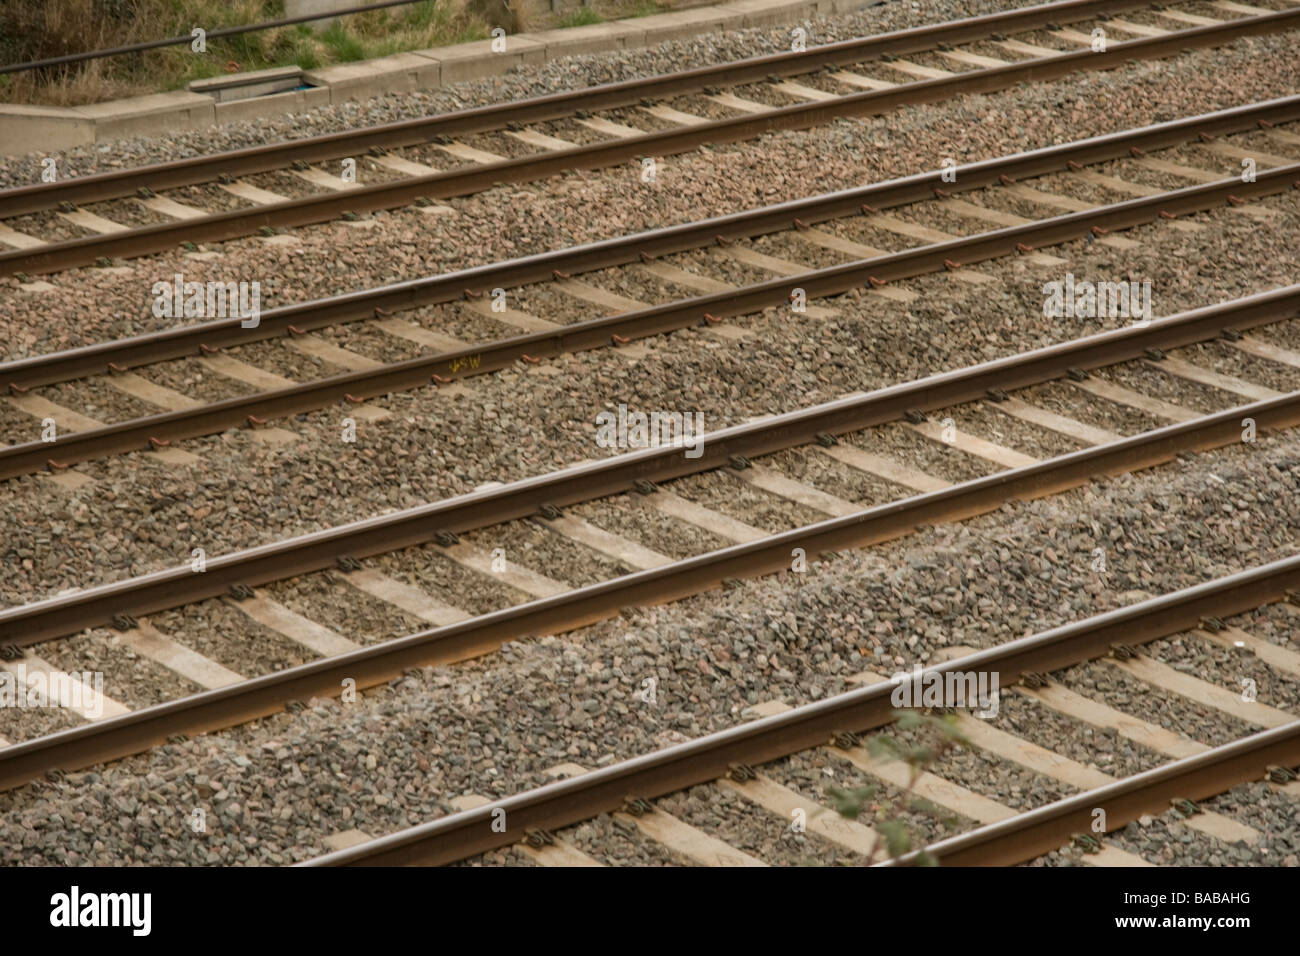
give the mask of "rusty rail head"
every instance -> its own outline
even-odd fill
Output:
[[[1202,210],[1236,198],[1264,196],[1291,189],[1300,178],[1300,163],[1260,172],[1250,184],[1234,178],[952,240],[668,304],[477,345],[449,353],[418,358],[266,392],[240,396],[207,405],[140,418],[66,435],[52,445],[41,440],[0,448],[0,479],[43,470],[54,453],[64,466],[107,454],[150,448],[152,439],[180,440],[242,426],[253,416],[259,419],[277,418],[319,408],[355,396],[363,398],[489,372],[519,361],[608,346],[614,333],[626,338],[648,336],[699,324],[707,314],[716,317],[744,314],[787,302],[791,288],[802,287],[810,299],[841,293],[873,281],[892,281],[943,270],[951,260],[969,264],[1016,253],[1021,245],[1042,246],[1091,236],[1098,228],[1115,229],[1158,220],[1162,212],[1177,213]]]
[[[437,135],[466,134],[502,128],[509,122],[532,123],[570,116],[576,109],[610,109],[634,104],[643,98],[696,92],[714,84],[737,85],[765,79],[769,74],[792,76],[873,60],[885,54],[903,55],[933,48],[937,43],[956,43],[987,37],[998,32],[1031,30],[1049,23],[1068,23],[1151,5],[1149,0],[1068,0],[817,46],[800,53],[773,54],[679,72],[614,83],[377,126],[82,177],[49,184],[37,184],[0,191],[0,219],[40,211],[64,201],[84,203],[132,195],[142,186],[156,190],[209,181],[221,174],[244,175],[286,167],[296,160],[311,162],[352,156],[374,147],[394,148],[425,143]]]
[[[932,199],[936,188],[955,193],[996,184],[1003,178],[1021,179],[1126,156],[1132,148],[1151,150],[1181,144],[1202,135],[1222,136],[1254,129],[1261,123],[1280,124],[1300,120],[1300,96],[1290,96],[961,166],[958,183],[942,183],[942,170],[932,172],[580,246],[263,311],[257,328],[244,328],[239,317],[187,326],[0,364],[0,388],[24,389],[103,372],[110,364],[130,368],[283,335],[292,327],[307,331],[458,299],[466,289],[509,288],[549,279],[555,271],[578,274],[699,247],[722,237],[731,240],[787,230],[796,219],[811,224],[857,213],[863,204],[883,209]]]
[[[265,226],[299,226],[330,220],[344,213],[395,208],[423,198],[466,195],[500,184],[535,180],[573,169],[595,169],[647,155],[667,155],[693,150],[699,146],[748,139],[772,131],[810,128],[840,117],[880,114],[903,106],[937,101],[961,94],[994,92],[1024,82],[1046,81],[1081,70],[1107,70],[1130,60],[1161,58],[1191,48],[1218,45],[1242,37],[1279,32],[1300,27],[1300,8],[1109,45],[1105,52],[1083,51],[961,73],[950,77],[905,84],[890,89],[853,94],[833,100],[803,104],[673,130],[379,184],[172,223],[0,253],[0,274],[52,272],[94,262],[103,257],[131,257],[169,249],[183,242],[219,241],[250,235]]]
[[[767,717],[503,799],[307,861],[310,866],[373,865],[440,865],[520,841],[531,828],[557,829],[621,807],[629,793],[652,798],[721,778],[735,764],[759,764],[824,744],[839,731],[861,732],[878,728],[893,719],[892,682],[883,682]],[[925,670],[997,671],[1001,686],[1010,685],[1026,672],[1057,669],[1104,655],[1114,642],[1143,643],[1193,627],[1209,612],[1223,617],[1278,600],[1292,583],[1300,580],[1300,555],[1292,557],[1019,639]],[[1068,841],[1070,832],[1087,831],[1096,790],[935,845],[944,864],[1018,862]],[[1106,792],[1141,787],[1154,777],[1187,785],[1192,767],[1209,773],[1219,790],[1195,790],[1195,795],[1221,791],[1225,775],[1235,782],[1261,772],[1268,763],[1294,764],[1300,757],[1300,721],[1102,788]],[[1009,831],[1033,835],[1035,853],[972,859],[961,854]],[[1131,818],[1115,793],[1107,793],[1108,822],[1120,825]],[[1042,817],[1051,818],[1053,830],[1035,826]],[[493,830],[503,810],[505,831]],[[1014,845],[1022,850],[1031,846],[1026,836]],[[1074,816],[1056,809],[1066,803]],[[1285,740],[1285,755],[1274,748]]]

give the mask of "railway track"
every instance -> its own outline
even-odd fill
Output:
[[[513,483],[499,488],[443,501],[209,561],[202,576],[178,569],[0,612],[0,641],[22,645],[108,623],[118,615],[141,615],[189,601],[221,595],[236,585],[254,586],[310,570],[321,570],[349,557],[363,557],[430,540],[436,534],[456,534],[538,514],[548,505],[559,507],[636,489],[639,482],[655,483],[730,465],[733,457],[747,458],[813,441],[820,434],[835,435],[986,397],[990,392],[1070,378],[1076,390],[1108,400],[1112,398],[1164,421],[1189,421],[1194,412],[1123,387],[1088,386],[1074,379],[1092,369],[1140,358],[1151,368],[1151,355],[1166,361],[1166,351],[1295,317],[1300,288],[1294,286],[1156,321],[1144,328],[1131,327],[896,386],[709,434],[698,457],[687,457],[687,449],[673,446],[647,449]],[[1180,377],[1219,383],[1224,397],[1272,397],[1279,394],[1254,383],[1236,381],[1186,362],[1178,362]],[[1231,347],[1264,363],[1294,366],[1295,354],[1250,338],[1231,338]]]
[[[905,106],[1060,78],[1080,70],[1107,70],[1130,60],[1166,57],[1181,51],[1294,28],[1300,21],[1300,8],[1243,14],[1243,4],[1218,4],[1228,21],[1151,6],[1150,13],[1171,29],[1113,16],[1148,5],[1108,0],[1074,0],[773,56],[376,128],[363,134],[349,133],[0,192],[0,241],[14,249],[0,254],[0,275],[42,273],[171,249],[182,243],[212,242],[417,203],[436,211],[433,199],[469,194],[502,183],[540,179],[566,170],[594,168],[827,123],[837,118],[875,115]],[[350,183],[310,164],[355,153],[374,149],[370,184]],[[1101,30],[1139,37],[1092,50],[1093,35],[1060,24],[1090,25],[1096,19]],[[1045,28],[1064,50],[1008,39],[1002,32]],[[1025,59],[1014,61],[954,47],[977,39]],[[948,67],[973,67],[961,72],[900,58],[929,50]],[[843,69],[866,62],[893,80]],[[451,157],[466,164],[446,171],[428,164]],[[116,203],[97,212],[77,204]],[[409,156],[388,155],[392,148],[407,149]],[[614,109],[614,120],[592,112]],[[163,189],[179,189],[174,197],[157,195]],[[792,82],[791,75],[809,78],[812,84]],[[899,75],[925,79],[899,83]],[[645,102],[631,117],[628,106]]]
[[[1023,253],[1040,265],[1064,263],[1034,250],[1079,238],[1123,245],[1108,232],[1293,189],[1300,180],[1300,162],[1260,171],[1252,183],[1230,178],[1170,191],[1142,185],[1141,171],[1150,168],[1204,181],[1217,173],[1147,155],[1156,147],[1197,137],[1197,148],[1221,159],[1250,153],[1264,166],[1290,159],[1222,138],[1222,133],[1257,127],[1279,137],[1295,136],[1275,124],[1300,112],[1298,96],[974,165],[965,177],[968,186],[991,183],[982,206],[952,198],[935,173],[540,256],[273,311],[259,329],[243,329],[239,319],[169,331],[0,365],[0,380],[10,388],[9,404],[34,419],[65,423],[55,442],[39,439],[0,448],[0,478],[60,469],[108,454],[170,448],[174,442],[342,403],[357,406],[374,397],[414,388],[449,385],[458,379],[590,348],[627,345],[634,340],[700,324],[729,339],[745,339],[743,330],[715,326],[723,319],[790,302],[794,288],[814,300],[863,287],[906,300],[909,294],[888,284],[947,269],[965,281],[995,281],[964,266]],[[205,404],[130,372],[130,368],[197,351],[208,370],[260,387],[275,376],[219,351],[224,343],[262,339],[282,328],[289,330],[286,345],[360,369],[314,381],[244,394]],[[129,397],[172,410],[104,425],[30,390],[102,369],[106,363],[111,373],[101,381]],[[444,303],[459,294],[488,322],[511,322],[539,331],[469,344],[392,315],[430,301]],[[531,288],[555,287],[571,300],[625,312],[562,324],[523,313],[495,312],[485,296],[494,283],[528,282],[549,275],[551,282],[511,288],[508,295],[527,300]],[[311,338],[309,331],[366,315],[384,335],[420,346],[426,355],[384,364]],[[575,274],[629,262],[652,283],[715,291],[653,305],[571,278]],[[680,267],[663,256],[712,242],[723,257],[779,276],[740,288]],[[1145,196],[1102,206],[1032,188],[1024,180],[1057,172]],[[765,254],[743,240],[781,228],[829,258],[868,257],[822,268]],[[988,232],[957,237],[880,212],[906,204],[923,220],[932,208],[986,222],[1014,223]],[[812,225],[849,222],[857,216],[878,230],[933,242],[889,252]],[[1084,165],[1125,156],[1134,169],[1126,178],[1099,176]],[[1034,221],[1003,208],[1024,201],[1052,210],[1081,210]]]
[[[1220,337],[1283,364],[1300,362],[1294,354],[1263,345],[1241,331],[1295,316],[1300,287],[1288,288],[1096,336],[710,434],[698,459],[679,447],[651,449],[415,509],[209,560],[202,574],[187,566],[0,612],[0,633],[9,659],[49,672],[51,665],[19,648],[111,621],[134,650],[211,689],[171,703],[152,706],[0,749],[0,786],[10,787],[51,770],[81,767],[142,751],[173,736],[225,727],[281,710],[292,701],[338,693],[347,680],[365,688],[391,679],[411,667],[459,660],[493,651],[506,639],[571,630],[637,606],[673,600],[739,579],[789,569],[796,550],[812,555],[889,540],[921,526],[992,512],[1008,501],[1049,495],[1106,476],[1158,465],[1179,454],[1241,442],[1247,425],[1262,437],[1300,423],[1300,392],[1278,394],[1253,383],[1220,375],[1165,351]],[[496,526],[525,518],[621,563],[631,573],[571,589],[532,568],[513,566],[511,584],[536,599],[473,616],[360,562],[363,558],[436,540],[437,556],[484,574],[494,573],[483,541],[462,540],[458,533]],[[325,657],[246,681],[134,617],[221,595],[230,608]],[[363,648],[292,611],[255,587],[328,566],[338,568],[343,582],[442,624],[430,630]],[[724,475],[831,517],[771,534],[701,505],[658,483],[720,468]],[[735,543],[681,561],[597,524],[575,507],[600,496],[636,490],[655,520],[672,518]],[[1233,390],[1271,396],[1207,415],[1125,388],[1113,375],[1096,373],[1138,356],[1143,369],[1159,365]],[[845,499],[791,478],[758,457],[801,445],[913,495],[873,504]],[[954,427],[974,415],[961,405],[987,398],[991,409],[1069,439],[1079,450],[1040,460]],[[952,483],[867,449],[890,445],[888,428],[982,462],[986,475]],[[1087,406],[1109,401],[1177,423],[1126,437],[1087,423]],[[1068,377],[1075,406],[1068,415],[1006,393]]]
[[[837,850],[850,860],[870,861],[882,837],[867,824],[838,817],[804,776],[802,793],[786,784],[790,757],[837,769],[836,780],[851,774],[919,796],[966,820],[964,832],[935,841],[923,850],[942,865],[1005,865],[1025,862],[1075,842],[1089,850],[1084,862],[1114,866],[1150,865],[1140,857],[1094,837],[1098,808],[1109,833],[1145,815],[1162,815],[1178,807],[1185,826],[1219,840],[1250,839],[1248,825],[1187,803],[1215,796],[1245,782],[1264,781],[1293,797],[1300,796],[1300,718],[1262,703],[1254,703],[1253,722],[1265,730],[1215,748],[1070,690],[1059,673],[1100,657],[1140,677],[1156,693],[1210,699],[1234,717],[1245,711],[1238,696],[1198,680],[1178,680],[1178,672],[1142,651],[1155,640],[1186,633],[1220,645],[1241,646],[1252,638],[1229,623],[1232,615],[1283,600],[1300,582],[1300,555],[1291,557],[984,650],[955,647],[948,661],[925,669],[927,674],[998,674],[998,685],[1095,729],[1115,731],[1169,761],[1149,770],[1117,780],[960,709],[954,719],[972,747],[1013,762],[1081,792],[1061,800],[1019,812],[962,785],[976,782],[926,770],[913,782],[908,767],[890,763],[864,746],[859,736],[886,726],[895,719],[894,680],[870,671],[855,676],[862,688],[800,707],[774,706],[763,717],[713,734],[588,772],[574,763],[555,767],[553,783],[478,806],[317,858],[308,865],[443,865],[513,844],[540,866],[604,865],[618,860],[612,846],[579,847],[570,827],[610,812],[627,833],[661,844],[681,861],[712,866],[766,865],[762,861],[651,801],[704,784],[716,806],[727,791],[758,810],[757,825],[779,832],[802,817],[829,857]],[[1292,676],[1300,676],[1300,656],[1284,651]],[[897,859],[904,864],[917,862],[920,849]]]
[[[1196,142],[1213,143],[1219,159],[1226,150],[1250,154],[1263,151],[1222,138],[1261,129],[1276,140],[1279,150],[1296,144],[1296,134],[1283,127],[1300,119],[1299,95],[1225,110],[963,166],[955,182],[946,181],[942,170],[736,214],[310,302],[262,311],[257,326],[250,328],[239,318],[217,320],[0,364],[0,382],[10,393],[94,374],[127,370],[169,359],[211,354],[221,349],[280,336],[303,333],[461,299],[476,300],[497,286],[509,293],[523,285],[552,281],[557,274],[578,275],[725,242],[733,242],[791,229],[859,214],[865,205],[885,210],[1061,172],[1088,173],[1087,167]],[[1093,175],[1087,181],[1120,196],[1153,191],[1140,183]],[[999,213],[956,203],[957,215],[992,217]],[[1189,167],[1184,175],[1214,179],[1214,173]],[[1070,201],[1057,198],[1055,209]]]
[[[43,676],[61,708],[7,723],[0,738],[0,792],[46,778],[68,795],[65,773],[147,753],[154,775],[182,741],[495,652],[506,642],[571,632],[633,611],[776,575],[775,587],[804,570],[811,600],[848,593],[860,555],[838,568],[842,554],[1159,466],[1185,492],[1220,463],[1250,458],[1241,492],[1251,502],[1294,474],[1292,429],[1300,424],[1300,284],[1276,288],[469,493],[0,610],[0,679]],[[788,678],[741,681],[712,715],[758,719],[650,753],[681,733],[620,733],[610,754],[575,730],[579,724],[549,720],[565,708],[592,713],[586,700],[544,711],[536,736],[546,742],[554,724],[576,728],[552,758],[497,761],[481,776],[474,740],[433,722],[457,759],[474,765],[439,777],[413,748],[417,787],[438,785],[404,806],[404,816],[359,815],[369,832],[336,833],[312,865],[878,862],[886,828],[869,814],[853,820],[835,814],[829,782],[922,797],[945,812],[895,864],[1138,866],[1158,861],[1134,838],[1136,820],[1235,851],[1274,829],[1241,806],[1300,797],[1300,659],[1281,628],[1249,633],[1262,616],[1300,621],[1300,558],[1292,539],[1245,533],[1264,554],[1203,542],[1163,597],[1107,596],[1122,609],[1082,619],[1096,604],[1028,599],[1042,623],[1075,622],[980,650],[945,637],[829,639],[833,658],[885,665],[928,660],[935,675],[990,673],[1000,678],[1008,720],[953,713],[970,753],[941,756],[923,774],[879,758],[864,736],[889,727],[896,715],[889,671],[842,672],[788,699],[859,689],[793,708],[776,697]],[[341,404],[358,420],[394,414],[373,400],[595,348],[634,360],[650,354],[639,339],[696,327],[684,340],[761,357],[764,321],[726,321],[808,300],[791,334],[812,342],[820,318],[876,330],[835,295],[866,295],[871,306],[904,307],[918,297],[905,283],[944,274],[935,287],[1002,289],[1059,277],[1102,246],[1128,250],[1174,231],[1202,235],[1175,245],[1212,260],[1211,227],[1250,216],[1263,230],[1290,216],[1300,186],[1300,95],[959,166],[953,183],[940,171],[266,311],[253,329],[232,318],[0,364],[0,432],[23,437],[31,419],[54,418],[57,440],[0,444],[0,479],[45,470],[67,488],[92,480],[72,466],[146,450],[151,459],[192,466],[202,461],[177,446],[186,440]],[[52,271],[873,113],[1291,29],[1300,9],[1075,0],[746,61],[385,126],[0,192],[0,272]],[[475,664],[447,671],[490,746],[514,746],[491,720],[496,698],[515,695],[517,647],[475,677]],[[981,596],[971,643],[1027,632],[1012,579]],[[302,860],[303,834],[340,821],[319,813],[294,835],[236,825],[217,841],[264,841]],[[369,152],[368,181],[341,189],[321,164]],[[261,741],[294,775],[317,743],[302,736]],[[169,858],[213,861],[206,838],[169,842]],[[304,356],[342,371],[319,379],[271,354]],[[1212,302],[1229,283],[1195,280],[1181,301]],[[1173,592],[1209,564],[1250,569]],[[969,360],[884,366],[896,379]],[[665,662],[679,674],[707,661],[671,647]],[[92,667],[111,681],[102,691],[78,684],[76,667]],[[201,401],[187,386],[202,368],[217,400]],[[129,484],[159,500],[186,482]],[[1198,511],[1177,505],[1177,521],[1151,529],[1197,526]],[[184,793],[198,765],[162,771]],[[1259,699],[1235,690],[1242,674],[1261,679]],[[917,354],[997,355],[1007,345]],[[1279,273],[1261,268],[1246,289],[1268,287]],[[1107,52],[1091,52],[1093,25],[1108,34]],[[254,821],[283,818],[280,795]],[[1138,694],[1121,694],[1094,674],[1104,671]],[[34,480],[7,486],[16,502]]]

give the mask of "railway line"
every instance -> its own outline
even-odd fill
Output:
[[[0,726],[0,858],[44,838],[11,828],[40,803],[95,792],[122,795],[139,775],[152,790],[136,822],[153,860],[215,862],[209,849],[160,849],[143,820],[177,780],[182,805],[227,799],[191,737],[275,752],[282,764],[250,802],[251,815],[224,813],[218,826],[248,845],[276,844],[272,861],[314,865],[1150,865],[1244,860],[1290,845],[1263,812],[1288,813],[1300,793],[1300,555],[1280,513],[1276,533],[1243,535],[1242,544],[1190,534],[1181,588],[1159,586],[1152,558],[1115,543],[1144,568],[1142,590],[1046,608],[1049,626],[1017,629],[1014,608],[983,598],[980,627],[951,638],[935,594],[911,595],[932,628],[865,624],[849,615],[851,673],[832,692],[784,692],[775,653],[752,662],[767,684],[737,680],[727,729],[602,739],[561,721],[547,729],[573,745],[568,759],[480,772],[481,738],[432,719],[430,734],[469,772],[434,769],[395,799],[406,815],[381,819],[317,813],[288,843],[271,824],[283,811],[257,800],[303,779],[286,727],[337,699],[388,684],[396,700],[365,728],[402,712],[418,668],[436,668],[495,748],[520,745],[497,721],[501,697],[538,711],[569,682],[539,674],[522,693],[507,680],[512,643],[559,636],[579,648],[624,617],[633,630],[666,629],[693,597],[823,588],[851,604],[839,588],[940,529],[997,542],[989,517],[1035,504],[1054,509],[1044,540],[1069,550],[1057,535],[1070,508],[1121,507],[1110,484],[1225,484],[1254,501],[1298,478],[1292,453],[1300,423],[1300,286],[1213,240],[1224,223],[1292,223],[1300,184],[1300,95],[1260,102],[261,312],[0,363],[0,495],[30,502],[36,474],[79,537],[85,499],[121,510],[91,525],[130,551],[138,539],[123,494],[169,501],[201,462],[185,441],[249,427],[269,436],[289,417],[339,407],[362,423],[393,417],[395,396],[477,400],[462,381],[506,370],[573,377],[627,401],[658,336],[679,351],[762,357],[773,310],[791,342],[865,303],[844,328],[870,332],[865,316],[902,311],[921,297],[909,284],[1007,292],[1005,303],[1037,302],[1101,250],[1115,278],[1139,287],[1142,247],[1179,234],[1188,278],[1163,316],[1123,315],[1132,325],[1083,335],[1116,317],[1077,319],[1076,337],[1041,347],[1026,330],[1016,352],[293,536],[265,502],[269,542],[0,608],[0,701],[7,679],[37,678],[58,706]],[[417,203],[430,216],[436,199],[1019,85],[1294,29],[1300,7],[1072,0],[511,103],[0,192],[0,273],[24,277]],[[963,744],[918,770],[884,759],[866,736],[878,732],[916,743],[922,731],[894,725],[894,671],[913,662],[940,676],[994,674],[1001,684],[1002,719],[937,704]],[[82,498],[95,479],[77,469],[126,455],[176,469]],[[883,807],[918,796],[941,812],[903,813],[916,835],[893,853]],[[713,653],[648,656],[656,667],[736,677]],[[337,183],[324,164],[366,153],[363,182]],[[45,513],[13,517],[17,540],[52,531]],[[959,303],[941,334],[963,340],[980,335]],[[875,787],[856,817],[834,809],[846,792]],[[574,353],[610,348],[609,363],[575,372]],[[682,394],[734,385],[689,375]],[[1180,501],[1179,523],[1196,523],[1198,500]],[[603,691],[574,706],[618,709]],[[1166,828],[1173,836],[1158,854],[1146,836]],[[288,355],[325,369],[301,376]]]
[[[1081,172],[1078,178],[1115,196],[1152,194],[1155,190],[1141,181],[1143,171],[1169,172],[1174,167],[1156,158],[1134,165],[1132,180],[1090,174],[1086,167],[1123,159],[1145,160],[1144,153],[1199,141],[1212,146],[1215,159],[1267,153],[1255,145],[1219,138],[1259,129],[1282,149],[1296,144],[1296,134],[1284,126],[1300,118],[1300,97],[1290,97],[968,165],[949,183],[942,170],[889,182],[684,225],[336,297],[262,311],[254,328],[240,318],[213,321],[0,364],[0,380],[11,393],[96,373],[126,370],[168,359],[211,354],[220,349],[279,336],[303,333],[460,299],[479,299],[498,286],[508,293],[520,286],[609,268],[719,243],[728,243],[862,213],[865,205],[882,211],[1057,173]],[[970,222],[1006,222],[1011,212],[959,203],[949,205]],[[1044,209],[1078,209],[1083,205],[1067,197],[1027,194]],[[1187,166],[1177,173],[1196,182],[1215,179],[1215,172]],[[915,239],[921,231],[914,228],[900,235]],[[1277,163],[1261,156],[1264,168]],[[1023,188],[1013,199],[1027,200]],[[707,284],[707,278],[697,278],[694,285]],[[443,376],[456,374],[446,367]]]
[[[340,402],[355,405],[398,390],[452,384],[455,380],[578,350],[627,345],[635,340],[698,324],[730,339],[745,339],[743,330],[715,327],[723,319],[790,302],[794,288],[818,299],[862,287],[907,298],[887,284],[947,269],[965,281],[991,281],[965,266],[1021,253],[1039,265],[1060,262],[1034,250],[1081,238],[1123,245],[1108,232],[1290,190],[1300,181],[1300,162],[1268,168],[1289,158],[1219,138],[1222,132],[1257,127],[1280,138],[1296,136],[1274,122],[1300,112],[1300,98],[1290,98],[975,165],[964,177],[966,190],[988,182],[983,206],[952,198],[936,173],[536,257],[276,310],[255,330],[236,318],[0,365],[0,380],[9,387],[11,405],[38,420],[89,424],[80,430],[66,430],[52,443],[41,438],[0,448],[0,478],[59,469],[106,454],[169,448],[176,441],[281,418]],[[198,351],[208,369],[246,383],[263,384],[273,375],[218,351],[229,341],[263,340],[282,328],[321,356],[357,366],[360,370],[204,404],[130,372],[130,367]],[[1216,173],[1146,155],[1153,144],[1181,142],[1195,134],[1209,156],[1257,156],[1262,169],[1251,183],[1232,178],[1166,191],[1142,185],[1139,176],[1124,178],[1090,173],[1084,165],[1126,155],[1136,171],[1151,169],[1204,180]],[[65,409],[32,388],[69,380],[107,365],[109,388],[172,410],[101,426],[77,411]],[[562,298],[626,312],[563,324],[525,313],[496,312],[486,297],[496,283],[525,282],[549,275]],[[479,308],[477,316],[538,331],[470,344],[421,325],[392,317],[394,312],[458,296]],[[368,315],[383,334],[431,350],[416,358],[386,364],[313,340],[308,331]],[[716,290],[691,297],[654,306],[571,276],[631,261],[640,273],[678,288]],[[779,277],[738,288],[662,257],[713,243],[724,256]],[[1020,181],[1057,171],[1108,188],[1147,195],[1101,206],[1033,188]],[[784,227],[816,255],[839,261],[857,255],[866,258],[821,268],[769,255],[742,241]],[[999,229],[957,237],[884,213],[907,202],[923,222],[932,207],[978,222],[1014,223]],[[879,233],[921,240],[924,244],[889,252],[813,225],[860,216]],[[1007,208],[1023,201],[1049,210],[1080,209],[1033,222]],[[511,285],[504,297],[527,300],[531,290]]]
[[[419,203],[436,210],[435,199],[468,194],[502,183],[535,180],[567,170],[597,168],[751,138],[776,130],[804,129],[840,118],[876,115],[904,106],[1057,79],[1081,70],[1107,70],[1130,60],[1157,58],[1245,37],[1290,30],[1300,21],[1300,9],[1255,13],[1222,20],[1164,9],[1152,10],[1154,17],[1198,25],[1173,30],[1113,16],[1141,5],[1130,1],[1078,0],[747,61],[380,128],[361,136],[348,134],[5,191],[0,196],[1,241],[14,249],[0,254],[0,275],[45,273],[201,243],[217,241]],[[374,149],[371,184],[348,182],[310,163],[356,152],[359,148]],[[1032,30],[1050,25],[1048,32],[1065,50],[1007,39],[1002,30]],[[973,37],[986,37],[998,50],[1028,58],[1011,62],[953,46]],[[1101,16],[1096,28],[1139,37],[1094,48],[1091,22]],[[928,48],[949,67],[974,66],[958,72],[900,58]],[[880,72],[926,79],[901,82],[842,69],[869,62]],[[77,205],[115,201],[109,216]],[[457,157],[464,165],[445,171],[428,164]],[[811,74],[827,70],[810,85],[781,78]],[[173,199],[156,191],[180,185],[186,190]],[[1220,6],[1224,13],[1241,14],[1243,5]],[[646,132],[640,127],[653,120],[661,130]],[[211,188],[197,186],[218,177],[226,179]],[[1059,19],[1088,29],[1059,28]],[[389,155],[388,150],[401,147],[411,155]],[[626,107],[645,100],[632,117]],[[616,120],[594,115],[604,107]],[[268,173],[289,163],[288,172]],[[130,216],[126,225],[111,216]]]
[[[571,763],[556,767],[553,783],[472,808],[320,857],[310,865],[444,865],[514,844],[524,859],[543,866],[606,865],[618,859],[598,859],[576,845],[570,827],[605,813],[641,839],[659,842],[678,858],[706,866],[762,866],[765,862],[701,830],[652,801],[698,785],[738,794],[774,832],[790,828],[803,816],[809,830],[851,862],[879,862],[884,854],[881,835],[867,824],[839,817],[822,796],[783,785],[790,757],[826,754],[815,765],[832,764],[875,783],[919,796],[964,819],[963,830],[898,858],[900,864],[916,863],[922,851],[946,866],[1020,864],[1073,843],[1085,862],[1105,866],[1152,865],[1095,835],[1098,808],[1107,831],[1174,808],[1186,826],[1216,840],[1242,839],[1249,826],[1191,803],[1258,780],[1293,798],[1300,794],[1294,769],[1300,765],[1300,718],[1262,705],[1251,713],[1259,732],[1213,748],[1071,690],[1059,672],[1100,657],[1116,668],[1135,672],[1157,692],[1214,698],[1225,711],[1240,713],[1231,696],[1204,682],[1176,680],[1177,673],[1148,654],[1144,645],[1191,630],[1207,642],[1234,645],[1245,632],[1218,618],[1285,599],[1300,579],[1300,557],[1293,557],[984,650],[960,648],[925,673],[997,673],[1001,684],[1042,707],[1133,739],[1169,760],[1157,767],[1117,780],[960,710],[954,719],[972,746],[1056,779],[1080,793],[1020,813],[927,769],[910,781],[911,771],[872,752],[860,738],[893,722],[898,711],[890,699],[899,682],[870,671],[854,676],[862,688],[802,707],[774,706],[766,715],[717,733],[592,771]],[[1287,661],[1293,675],[1300,674],[1300,656]]]
[[[618,613],[622,608],[677,599],[735,579],[790,569],[793,554],[812,555],[889,540],[917,527],[995,511],[1008,500],[1039,498],[1101,477],[1156,465],[1179,454],[1241,442],[1248,427],[1254,436],[1281,432],[1300,421],[1300,392],[1281,394],[1202,369],[1152,344],[1181,345],[1221,335],[1294,364],[1295,354],[1273,350],[1241,334],[1241,329],[1295,315],[1300,286],[1082,340],[708,435],[698,459],[681,447],[652,449],[337,529],[208,561],[202,573],[184,567],[0,612],[0,635],[11,658],[22,658],[21,646],[109,622],[129,636],[137,650],[192,677],[229,670],[179,653],[174,636],[142,625],[136,617],[218,595],[256,621],[329,656],[316,661],[214,689],[0,750],[0,785],[11,786],[42,772],[118,758],[175,735],[201,732],[275,712],[294,700],[337,692],[348,680],[363,688],[392,679],[411,667],[481,655],[521,636],[569,630]],[[464,532],[527,518],[623,564],[630,574],[571,590],[534,569],[515,566],[511,582],[537,599],[475,616],[361,564],[361,559],[402,547],[429,544],[442,556],[484,574],[493,574],[485,545],[460,539]],[[363,590],[444,623],[428,631],[362,648],[270,600],[257,586],[332,566]],[[562,510],[604,494],[639,491],[650,511],[734,541],[729,547],[675,562],[651,547]],[[717,469],[829,518],[771,535],[683,497],[659,481]],[[1095,383],[1087,370],[1140,356],[1240,391],[1275,396],[1201,416],[1105,379]],[[796,480],[752,458],[803,444],[913,495],[866,507]],[[1046,383],[1065,374],[1079,399],[1128,402],[1136,410],[1180,422],[1126,437],[1005,393],[1005,387]],[[979,460],[992,472],[954,484],[867,450],[882,441],[856,432],[902,418],[911,434]],[[1012,417],[1073,440],[1081,449],[1043,460],[956,430],[961,404],[983,398]]]

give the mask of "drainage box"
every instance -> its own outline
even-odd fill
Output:
[[[218,103],[223,103],[297,90],[311,86],[304,82],[302,69],[296,65],[234,74],[193,81],[189,84],[189,90],[194,93],[211,95]]]

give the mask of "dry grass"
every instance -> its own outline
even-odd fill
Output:
[[[513,33],[654,13],[677,5],[671,0],[588,0],[591,6],[579,6],[579,0],[561,0],[562,9],[552,12],[549,0],[423,0],[414,4],[346,17],[319,34],[306,24],[261,31],[227,39],[209,39],[206,54],[193,53],[187,44],[60,67],[0,76],[0,102],[71,106],[183,88],[191,81],[226,73],[295,65],[306,69],[486,38],[496,26]],[[208,31],[284,18],[284,0],[0,0],[0,63],[23,62],[189,34],[196,25]]]
[[[296,64],[306,69],[488,37],[492,27],[500,26],[512,33],[525,29],[524,18],[510,5],[520,0],[424,0],[415,4],[347,17],[318,34],[305,24],[210,40],[205,54],[192,52],[188,44],[0,77],[0,101],[61,106],[77,105],[186,87],[190,81],[220,74]],[[283,0],[56,0],[0,0],[0,61],[22,62],[188,34],[197,25],[208,31],[285,17]]]

